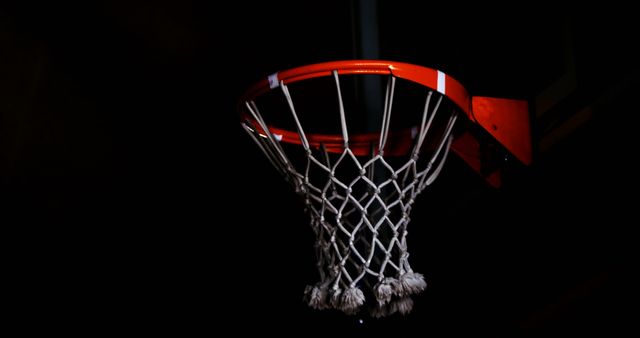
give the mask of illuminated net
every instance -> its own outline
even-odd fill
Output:
[[[340,143],[338,147],[317,142],[313,135],[305,133],[287,85],[282,82],[272,82],[272,88],[281,88],[297,132],[297,141],[304,151],[302,160],[295,164],[278,131],[266,123],[255,102],[251,99],[243,103],[247,113],[242,122],[244,128],[271,162],[294,187],[304,201],[315,236],[315,247],[319,280],[305,289],[305,299],[311,307],[318,309],[336,308],[349,314],[357,314],[366,304],[372,316],[384,316],[397,312],[405,314],[411,311],[413,304],[410,296],[422,292],[427,285],[422,275],[413,271],[408,261],[407,227],[416,196],[434,181],[442,169],[452,141],[452,131],[458,115],[451,106],[451,111],[442,112],[443,95],[437,91],[427,90],[424,98],[426,102],[417,122],[408,134],[410,139],[409,147],[403,156],[385,156],[385,150],[397,135],[390,131],[396,77],[391,75],[387,84],[381,126],[374,138],[369,139],[370,150],[366,155],[351,148],[338,72],[333,70],[337,98],[336,113],[340,122]],[[443,123],[433,123],[437,114]]]

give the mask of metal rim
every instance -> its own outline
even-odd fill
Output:
[[[471,112],[471,99],[465,88],[454,78],[436,69],[401,62],[374,60],[348,60],[320,63],[298,67],[275,73],[261,80],[252,86],[241,99],[239,107],[243,118],[255,122],[251,116],[245,112],[245,103],[250,101],[263,94],[280,86],[280,82],[286,85],[301,81],[315,78],[332,76],[334,70],[339,75],[369,74],[390,75],[417,83],[440,93],[452,102],[473,121],[475,120]],[[319,134],[307,135],[311,146],[318,147],[322,144],[331,152],[341,152],[343,139],[341,135]],[[390,133],[390,139],[396,145],[384,151],[388,155],[404,155],[410,150],[411,139],[407,138],[411,131],[403,130]],[[353,135],[353,141],[350,146],[355,155],[369,155],[371,151],[371,143],[379,137],[379,133]],[[269,126],[270,130],[284,142],[294,144],[301,144],[297,132],[284,130]],[[263,129],[257,131],[264,133]]]
[[[337,71],[338,75],[359,74],[368,74],[391,75],[414,82],[435,90],[443,94],[471,118],[471,102],[469,94],[459,81],[439,70],[407,63],[390,61],[370,60],[346,60],[321,63],[298,67],[275,73],[261,80],[252,86],[243,97],[243,101],[250,100],[278,86],[272,83],[282,81],[286,84],[294,83],[304,80],[332,75],[332,71]]]

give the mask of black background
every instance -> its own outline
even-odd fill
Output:
[[[430,286],[410,316],[377,321],[309,310],[300,299],[305,285],[314,282],[311,233],[301,203],[240,129],[235,106],[246,87],[261,77],[282,69],[317,62],[355,57],[351,2],[224,4],[170,0],[154,2],[122,1],[36,5],[28,2],[0,6],[0,90],[2,121],[2,225],[18,232],[8,260],[17,267],[16,314],[27,321],[25,328],[85,332],[183,332],[197,330],[211,335],[229,327],[237,334],[257,330],[264,333],[408,333],[443,335],[517,336],[622,331],[631,326],[630,262],[633,201],[622,195],[634,190],[632,115],[637,111],[634,100],[637,87],[637,53],[632,52],[634,25],[627,11],[585,7],[561,9],[426,5],[380,1],[381,58],[437,67],[458,78],[473,94],[530,99],[556,80],[564,72],[562,25],[569,22],[579,86],[563,105],[534,122],[534,146],[552,128],[586,106],[594,111],[593,117],[548,151],[536,153],[533,167],[511,174],[504,189],[493,190],[454,157],[431,191],[425,192],[413,214],[410,243],[414,268],[426,275]]]

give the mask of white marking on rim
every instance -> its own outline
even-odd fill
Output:
[[[278,73],[275,73],[268,76],[268,80],[270,89],[276,88],[279,86]]]
[[[437,73],[437,91],[441,93],[441,94],[445,94],[446,78],[446,74],[438,70]]]
[[[282,142],[283,135],[281,134],[276,134],[274,133],[272,134],[276,141],[280,142],[281,140]],[[268,139],[267,135],[260,133],[259,136],[266,139],[267,137]]]

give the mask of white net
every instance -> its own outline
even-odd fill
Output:
[[[390,129],[396,78],[390,75],[386,90],[381,127],[368,156],[362,156],[351,149],[339,77],[335,70],[333,74],[338,98],[337,112],[339,116],[342,146],[338,151],[329,151],[325,145],[309,142],[286,84],[280,82],[273,85],[281,89],[294,122],[301,146],[304,150],[304,160],[295,165],[281,143],[282,136],[272,132],[252,99],[244,103],[250,117],[243,120],[242,125],[271,162],[294,186],[297,192],[304,200],[314,233],[319,280],[305,289],[305,299],[311,307],[318,309],[336,308],[350,315],[359,312],[366,303],[372,316],[385,316],[396,312],[405,314],[411,311],[413,304],[410,296],[422,292],[427,285],[422,275],[413,271],[408,261],[407,227],[416,196],[434,181],[442,169],[452,141],[452,131],[458,115],[454,111],[438,112],[444,96],[440,93],[427,90],[423,112],[413,129],[411,150],[403,157],[385,157],[385,147],[390,135]],[[445,123],[434,124],[435,115],[441,115]]]

